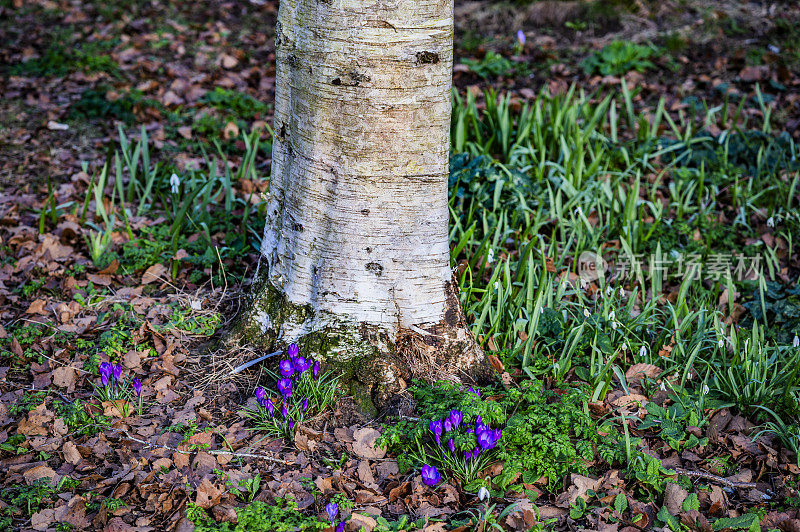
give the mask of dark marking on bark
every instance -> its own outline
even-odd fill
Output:
[[[298,58],[293,54],[289,54],[286,59],[286,63],[291,67],[295,68],[299,66],[300,62]]]
[[[278,137],[280,140],[284,140],[286,136],[286,125],[287,124],[283,123],[280,125]]]
[[[371,262],[366,264],[365,269],[374,273],[378,277],[382,276],[383,268],[381,264],[375,262]]]
[[[294,231],[298,232],[302,232],[305,230],[304,229],[303,225],[295,222],[293,222],[292,227]]]
[[[439,55],[436,53],[428,51],[423,51],[416,54],[417,64],[435,64],[439,62]]]
[[[446,325],[453,327],[458,324],[458,316],[455,308],[448,306],[445,312],[444,319]]]
[[[372,252],[372,248],[371,247],[367,247],[366,249],[367,253],[371,253]]]
[[[364,74],[358,72],[354,70],[348,74],[348,75],[352,81],[353,86],[357,86],[361,83],[370,81],[371,79],[370,77]]]
[[[342,85],[342,82],[340,78],[334,78],[331,82],[334,86],[338,86]]]
[[[360,211],[362,215],[366,215],[365,216],[369,215],[370,211],[370,210],[365,208]]]

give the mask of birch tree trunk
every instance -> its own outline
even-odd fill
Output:
[[[453,43],[453,0],[281,0],[275,38],[277,63],[272,170],[265,231],[255,293],[243,323],[249,337],[273,346],[298,341],[304,353],[344,367],[355,386],[377,403],[382,403],[413,371],[442,371],[456,376],[484,359],[465,325],[449,263],[448,220],[448,191]]]

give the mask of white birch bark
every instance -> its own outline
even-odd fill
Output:
[[[281,0],[276,31],[277,70],[272,171],[260,268],[268,283],[292,304],[312,310],[296,320],[273,316],[266,310],[253,310],[253,318],[265,334],[273,331],[284,344],[335,323],[381,331],[390,345],[408,330],[463,341],[467,335],[449,268],[447,181],[449,164],[453,19],[453,0]]]

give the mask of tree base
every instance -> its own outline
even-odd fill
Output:
[[[351,393],[362,412],[372,416],[391,407],[393,398],[414,378],[430,381],[443,380],[480,384],[492,379],[493,370],[466,325],[458,297],[456,280],[447,283],[447,304],[444,319],[437,325],[387,330],[372,324],[350,322],[342,317],[291,302],[261,273],[253,284],[250,298],[226,342],[229,349],[244,345],[266,352],[282,349],[293,342],[298,344],[303,355],[320,361],[341,374],[341,382]]]

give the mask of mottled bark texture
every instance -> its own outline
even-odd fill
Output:
[[[348,377],[379,405],[416,369],[462,376],[464,371],[482,364],[483,356],[466,328],[449,265],[447,184],[448,178],[453,22],[453,0],[281,0],[276,31],[277,72],[272,170],[258,286],[244,322],[250,337],[281,345],[297,340],[308,353],[351,369]]]

